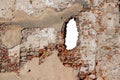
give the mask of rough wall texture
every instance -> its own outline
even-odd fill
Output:
[[[120,80],[120,22],[119,12],[120,8],[119,5],[120,5],[118,0],[60,0],[0,0],[0,80]],[[76,20],[77,25],[79,34],[79,38],[77,42],[77,46],[72,50],[66,50],[64,43],[65,31],[65,23],[73,16]]]

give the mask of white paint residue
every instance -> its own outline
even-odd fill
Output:
[[[19,54],[20,50],[20,45],[18,45],[13,48],[8,50],[9,56],[11,56],[18,57],[20,53]]]
[[[69,50],[70,50],[76,47],[77,42],[78,38],[78,33],[76,23],[74,19],[72,19],[68,22],[66,30],[66,36],[65,41],[66,49]]]

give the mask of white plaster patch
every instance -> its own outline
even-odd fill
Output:
[[[33,13],[33,8],[29,1],[27,0],[16,0],[15,9],[18,10],[22,10],[29,14],[29,15]]]
[[[29,48],[30,44],[34,49],[36,47],[43,48],[43,47],[48,45],[50,43],[55,43],[56,39],[55,29],[53,28],[44,28],[44,29],[40,31],[38,29],[37,32],[27,37],[27,42],[26,42],[23,44],[21,45],[25,45],[26,48]]]
[[[46,5],[51,6],[55,4],[49,0],[45,0]]]
[[[94,39],[90,41],[89,48],[93,51],[95,51],[97,47],[95,40],[96,39]]]
[[[11,56],[18,57],[20,52],[20,45],[18,45],[13,48],[8,50],[9,56]]]
[[[88,13],[89,17],[88,17],[90,21],[93,21],[91,22],[95,23],[96,19],[95,15],[91,12]]]

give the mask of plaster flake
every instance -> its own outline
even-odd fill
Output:
[[[102,24],[108,28],[113,28],[114,26],[114,21],[116,17],[116,15],[112,15],[111,13],[107,13],[107,14],[102,16]]]
[[[16,46],[13,48],[8,50],[9,54],[9,56],[14,56],[17,52],[17,56],[19,56],[19,52],[20,46],[21,45]]]
[[[16,63],[14,62],[19,62],[20,50],[20,45],[18,45],[13,48],[8,50],[8,56],[10,57],[11,61],[11,62]]]
[[[15,6],[16,10],[22,10],[29,14],[32,14],[33,12],[33,8],[31,4],[30,5],[29,0],[16,0],[16,5],[15,3],[16,8]],[[24,2],[24,3],[23,4],[23,2]]]
[[[30,45],[31,46],[34,48],[37,47],[43,48],[43,47],[48,45],[50,43],[55,43],[56,39],[55,30],[52,28],[45,28],[42,30],[37,29],[39,30],[34,30],[38,32],[34,33],[33,34],[28,36],[27,38],[27,42],[24,42],[23,46],[24,44],[28,49]]]

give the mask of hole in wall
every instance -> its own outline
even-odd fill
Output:
[[[62,30],[62,33],[64,30],[64,45],[67,50],[71,50],[75,48],[77,46],[78,36],[78,31],[76,21],[77,20],[73,17],[72,17],[67,20],[66,21],[64,24],[64,26]]]

